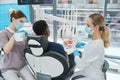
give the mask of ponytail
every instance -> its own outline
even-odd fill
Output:
[[[102,32],[101,36],[104,42],[104,47],[107,48],[109,47],[110,43],[110,38],[109,40],[110,35],[109,28],[105,26],[103,28],[105,29],[101,30]]]

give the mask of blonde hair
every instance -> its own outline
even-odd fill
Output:
[[[93,23],[96,27],[97,24],[99,26],[99,30],[102,32],[101,35],[102,38],[104,42],[104,46],[105,48],[109,47],[110,43],[110,38],[109,40],[110,34],[109,29],[106,25],[105,27],[105,21],[104,17],[100,14],[99,13],[96,13],[92,14],[88,17],[91,18]]]

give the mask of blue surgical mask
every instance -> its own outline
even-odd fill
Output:
[[[22,28],[24,25],[22,22],[18,22],[15,26],[17,30]]]
[[[88,34],[92,34],[92,29],[90,27],[86,27],[85,30]]]

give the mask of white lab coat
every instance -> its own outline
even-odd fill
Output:
[[[75,57],[75,61],[77,66],[80,70],[84,70],[81,72],[79,72],[79,74],[81,73],[81,75],[87,76],[84,78],[78,79],[81,80],[105,80],[104,77],[104,73],[102,72],[102,68],[104,61],[104,53],[105,53],[103,40],[101,39],[97,39],[99,40],[94,40],[90,41],[84,49],[84,51],[82,53],[82,58],[81,58],[78,56]]]

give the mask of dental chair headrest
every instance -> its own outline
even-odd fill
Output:
[[[28,46],[26,47],[29,49],[27,49],[29,53],[34,54],[32,55],[38,56],[42,55],[43,52],[47,49],[48,45],[49,42],[48,42],[47,38],[43,35],[39,36],[33,35],[29,35],[27,38],[27,42]],[[34,52],[33,53],[33,51],[34,51]]]

